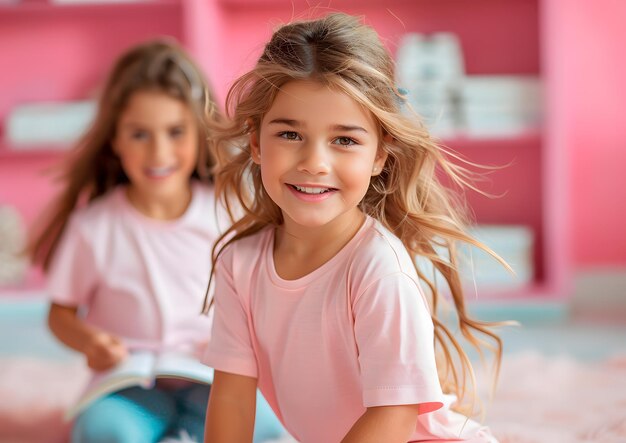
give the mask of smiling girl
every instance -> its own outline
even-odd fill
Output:
[[[84,355],[87,365],[95,372],[113,368],[136,350],[174,351],[198,358],[204,348],[211,320],[199,314],[208,272],[211,268],[210,251],[214,241],[227,226],[215,203],[212,182],[213,158],[209,155],[206,124],[220,118],[206,80],[191,59],[177,44],[161,41],[151,41],[129,49],[115,63],[101,96],[97,116],[91,128],[68,159],[61,177],[65,186],[46,214],[31,247],[34,262],[42,264],[48,275],[48,289],[52,301],[48,319],[50,329],[61,342]],[[152,389],[128,388],[98,400],[79,415],[72,429],[72,442],[156,442],[167,436],[184,431],[197,441],[202,439],[209,386],[160,379]],[[280,429],[269,415],[265,428],[260,430],[263,436],[278,436]]]
[[[471,375],[471,364],[452,333],[437,318],[438,288],[416,264],[417,257],[425,257],[445,277],[457,311],[461,333],[476,345],[482,333],[496,342],[498,360],[501,352],[499,337],[485,324],[468,318],[456,263],[456,243],[463,241],[478,245],[466,232],[462,215],[434,172],[438,169],[463,182],[458,170],[415,117],[402,112],[404,99],[394,84],[393,61],[373,30],[345,14],[332,14],[320,19],[287,24],[275,32],[254,69],[234,83],[227,104],[233,121],[215,128],[219,163],[215,185],[221,198],[243,204],[245,212],[224,235],[215,250],[214,325],[204,361],[216,369],[208,410],[205,442],[210,443],[251,442],[254,420],[255,390],[258,386],[284,425],[297,440],[304,443],[446,441],[496,442],[488,429],[451,410],[464,395],[464,369]],[[437,254],[444,247],[448,255]]]

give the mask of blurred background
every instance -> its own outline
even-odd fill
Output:
[[[472,192],[466,194],[477,221],[476,234],[512,265],[517,275],[512,276],[478,251],[468,251],[467,280],[471,309],[483,319],[519,319],[521,327],[503,330],[506,355],[513,362],[502,379],[521,377],[523,366],[548,374],[562,368],[562,356],[569,362],[625,368],[626,362],[615,357],[626,355],[626,124],[623,107],[626,102],[624,48],[626,41],[626,0],[328,0],[324,2],[283,0],[0,0],[0,293],[0,394],[17,400],[0,411],[0,436],[33,436],[20,427],[34,418],[18,416],[15,404],[33,410],[24,388],[6,380],[33,378],[27,382],[35,393],[39,368],[75,359],[52,340],[45,328],[46,301],[43,276],[16,253],[24,246],[27,230],[57,189],[50,176],[41,173],[58,163],[93,118],[95,95],[114,59],[128,46],[158,36],[170,36],[183,44],[203,67],[222,103],[231,82],[254,63],[275,26],[295,18],[310,18],[333,10],[357,14],[377,30],[397,60],[398,85],[407,90],[407,99],[443,144],[473,162],[496,167],[479,186],[497,199]],[[611,418],[617,425],[592,423],[585,441],[626,441],[626,413]],[[536,441],[575,442],[574,437],[544,429]],[[59,405],[50,400],[38,423],[58,423],[50,411]],[[512,422],[512,417],[499,417],[502,431],[516,436]],[[620,397],[614,410],[625,410],[626,396]],[[610,390],[610,369],[603,367],[604,380]],[[597,438],[599,428],[613,432]]]

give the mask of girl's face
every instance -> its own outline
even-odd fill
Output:
[[[155,91],[139,91],[132,94],[117,123],[116,135],[113,141],[114,150],[121,160],[122,166],[131,183],[130,186],[136,198],[148,200],[156,198],[174,199],[179,198],[189,198],[190,177],[196,167],[198,151],[198,130],[197,123],[191,111],[185,103],[164,93]]]
[[[259,130],[251,135],[252,160],[260,165],[263,184],[269,196],[281,208],[287,229],[290,225],[311,228],[337,223],[343,225],[362,222],[362,215],[358,207],[369,186],[371,176],[379,174],[387,155],[379,149],[378,126],[372,115],[349,96],[313,81],[295,81],[285,84],[277,95],[270,109],[262,119]]]

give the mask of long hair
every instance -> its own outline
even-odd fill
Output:
[[[288,82],[298,80],[314,80],[347,94],[371,112],[378,123],[380,146],[388,155],[381,174],[373,177],[360,207],[363,212],[378,220],[401,240],[413,259],[428,259],[432,266],[445,280],[455,307],[460,333],[479,350],[486,344],[494,350],[497,374],[502,353],[502,341],[490,326],[498,325],[472,319],[468,316],[457,261],[459,241],[491,251],[467,234],[469,216],[457,193],[442,185],[439,176],[447,176],[457,188],[473,187],[471,172],[454,161],[457,157],[437,144],[415,114],[405,112],[405,98],[395,85],[393,60],[374,30],[350,15],[334,13],[317,20],[300,21],[285,25],[275,32],[254,68],[236,81],[227,95],[226,111],[230,119],[211,132],[215,137],[217,152],[216,191],[230,212],[234,223],[215,245],[213,252],[214,263],[227,245],[257,232],[269,225],[279,226],[283,221],[280,209],[268,196],[262,185],[260,167],[252,161],[248,134],[259,129],[262,117],[270,108],[281,87]],[[438,316],[440,301],[443,296],[432,275],[416,265],[417,273],[428,292],[439,360],[439,376],[445,391],[456,393],[460,403],[465,394],[468,378],[475,387],[471,362],[455,336]],[[211,304],[207,289],[204,311],[208,311]]]
[[[28,248],[33,263],[41,264],[46,271],[71,214],[79,204],[88,203],[119,185],[129,182],[118,157],[112,149],[112,141],[115,136],[118,119],[134,93],[140,91],[151,91],[162,92],[186,104],[197,122],[198,131],[197,138],[199,148],[197,166],[192,176],[197,179],[211,182],[213,178],[212,171],[215,162],[209,149],[208,132],[208,122],[220,120],[220,114],[208,83],[199,68],[185,51],[177,44],[168,40],[153,40],[131,47],[117,59],[101,92],[95,119],[93,123],[61,166],[57,179],[63,183],[61,191],[46,209],[41,221],[34,229]]]

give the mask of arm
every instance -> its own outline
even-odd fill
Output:
[[[342,440],[342,443],[375,443],[383,441],[387,443],[406,443],[410,438],[415,429],[418,413],[418,405],[399,405],[395,406],[384,406],[367,408],[366,412],[357,420],[348,433]]]
[[[125,358],[127,354],[127,350],[123,343],[116,337],[86,324],[77,316],[77,308],[65,306],[53,303],[48,314],[48,326],[55,336],[67,346],[85,355],[89,367],[95,370],[105,370],[114,366]]]
[[[205,430],[205,442],[216,443],[251,443],[253,439],[253,434],[255,417],[257,380],[255,378],[223,372],[216,370],[209,398]]]

